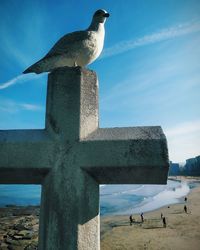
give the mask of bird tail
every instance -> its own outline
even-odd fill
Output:
[[[48,72],[56,68],[55,61],[56,63],[56,57],[46,57],[46,56],[40,60],[26,69],[23,73],[24,74],[30,73],[34,73],[39,74],[44,72]]]
[[[30,73],[34,73],[38,74],[42,72],[40,65],[40,61],[37,62],[26,69],[23,73],[24,74]]]
[[[33,72],[32,67],[32,66],[28,68],[24,71],[23,70],[23,74],[32,73]]]

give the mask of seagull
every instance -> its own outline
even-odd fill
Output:
[[[104,42],[105,32],[104,25],[106,20],[109,16],[108,12],[102,9],[100,9],[95,12],[93,16],[92,21],[88,29],[81,31],[77,31],[64,35],[50,50],[43,58],[32,65],[23,72],[24,74],[29,73],[34,73],[38,74],[44,72],[49,72],[59,67],[67,66],[70,67],[74,67],[79,66],[83,67],[91,63],[97,59],[101,53],[103,48]]]

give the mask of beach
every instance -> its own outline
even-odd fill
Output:
[[[144,223],[141,223],[141,218],[139,213],[132,216],[136,220],[130,227],[129,217],[128,215],[124,216],[106,216],[101,218],[101,250],[124,250],[129,249],[140,250],[189,250],[199,250],[200,248],[200,187],[192,189],[187,198],[187,202],[184,201],[184,196],[182,199],[182,203],[173,205],[166,206],[151,212],[144,213]],[[167,225],[164,229],[161,217],[161,212],[165,216]],[[184,205],[186,204],[189,213],[184,213]]]
[[[100,217],[101,223],[101,250],[124,250],[129,249],[140,250],[199,250],[200,248],[200,185],[199,187],[200,178],[186,177],[170,177],[170,179],[177,181],[178,184],[181,181],[186,182],[194,187],[187,195],[187,201],[184,200],[185,196],[179,199],[180,204],[167,205],[158,209],[148,212],[140,211],[144,213],[144,222],[141,223],[140,213],[133,214],[134,223],[131,226],[129,219],[130,214],[122,215],[106,215]],[[0,208],[0,250],[10,249],[19,250],[24,249],[29,250],[33,250],[37,249],[39,222],[39,206],[20,206],[11,205]],[[161,219],[161,212],[166,219],[166,228],[163,227],[163,223]],[[173,192],[175,193],[183,188],[176,187]],[[184,205],[186,205],[188,210],[186,214],[184,211]],[[155,195],[154,199],[159,196]],[[194,184],[198,182],[198,186]],[[140,206],[140,208],[144,208],[144,206]],[[162,193],[163,196],[166,192]]]
[[[13,206],[9,205],[8,207],[0,208],[0,250],[37,250],[38,241],[39,219],[39,210],[40,210],[39,206],[26,206],[28,207]]]

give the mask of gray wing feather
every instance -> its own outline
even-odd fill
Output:
[[[67,34],[64,36],[59,40],[58,41],[45,56],[44,58],[52,57],[53,56],[60,55],[66,53],[68,53],[71,49],[70,47],[75,43],[88,39],[90,34],[89,33],[88,31],[78,31],[74,32]]]

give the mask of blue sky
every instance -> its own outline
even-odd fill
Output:
[[[171,160],[181,162],[186,159],[200,154],[200,40],[200,1],[188,0],[157,0],[95,1],[89,0],[83,1],[11,0],[7,1],[1,0],[0,5],[0,110],[0,129],[44,128],[47,74],[38,75],[30,74],[21,76],[21,72],[46,54],[56,41],[63,35],[70,32],[87,28],[95,11],[100,8],[106,9],[111,15],[106,24],[106,34],[104,50],[100,58],[88,67],[96,71],[99,77],[100,93],[100,127],[112,127],[161,125],[167,135]]]

